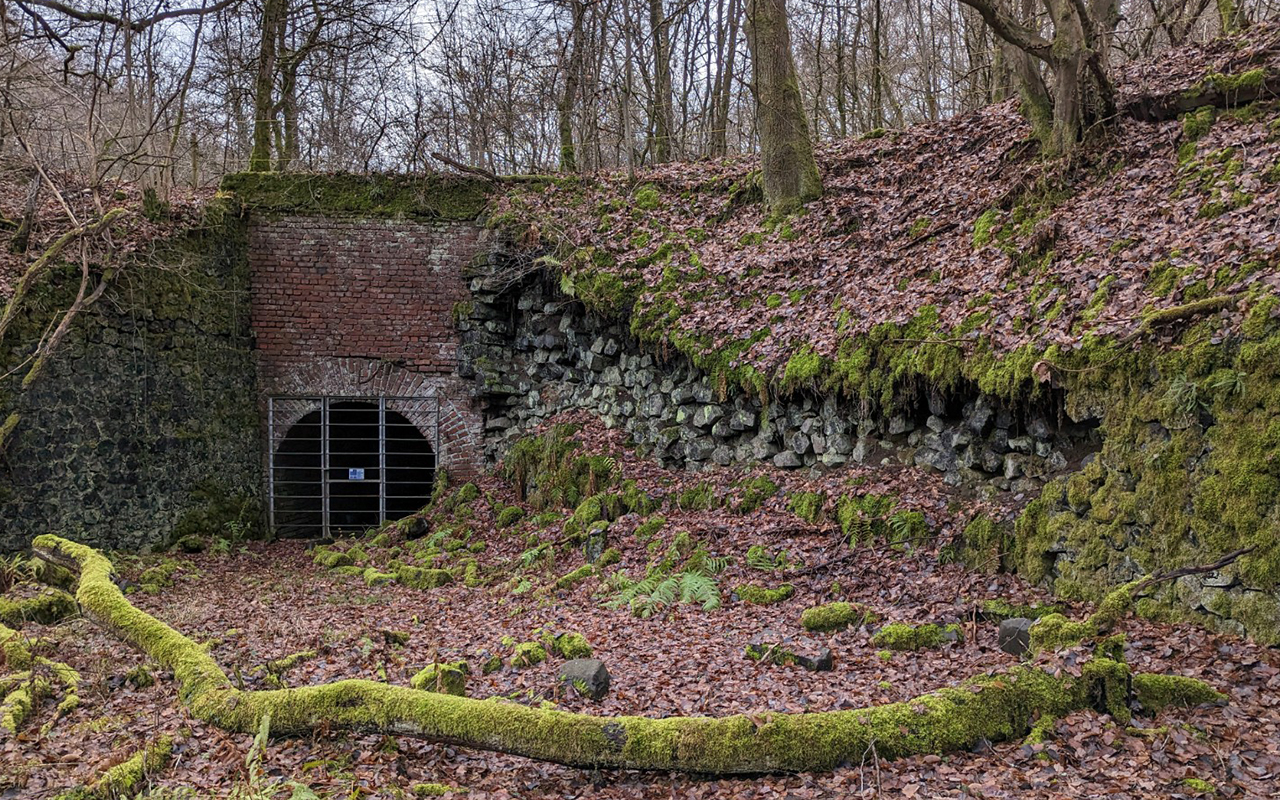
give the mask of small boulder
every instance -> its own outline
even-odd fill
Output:
[[[561,667],[558,674],[560,683],[567,687],[571,687],[582,695],[594,700],[600,700],[606,695],[610,687],[611,680],[608,670],[601,660],[590,658],[580,658],[565,662]]]
[[[465,686],[468,669],[465,660],[452,663],[435,663],[428,666],[413,676],[410,680],[411,687],[418,690],[461,696],[465,696],[466,692]]]
[[[1001,621],[999,626],[997,638],[997,646],[1005,652],[1019,657],[1027,653],[1030,648],[1030,629],[1034,621],[1024,617],[1016,617]]]
[[[206,548],[206,542],[204,538],[198,535],[187,535],[179,539],[176,543],[176,548],[182,552],[194,554],[203,552]]]
[[[746,647],[745,651],[748,658],[754,661],[764,661],[781,666],[798,665],[809,671],[829,671],[833,669],[833,657],[830,649],[809,638],[785,636],[771,630],[765,630],[753,637]]]

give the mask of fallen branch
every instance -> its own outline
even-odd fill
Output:
[[[1125,336],[1117,340],[1117,344],[1122,347],[1135,342],[1151,332],[1154,328],[1171,324],[1203,314],[1215,313],[1236,306],[1240,299],[1241,295],[1221,295],[1153,312],[1142,317],[1139,326]],[[1123,351],[1105,362],[1075,369],[1064,367],[1042,358],[1033,365],[1032,375],[1042,382],[1047,382],[1055,372],[1062,373],[1083,373],[1099,369],[1113,363],[1121,357]]]
[[[36,555],[79,575],[76,597],[86,617],[172,671],[182,700],[196,718],[228,731],[252,734],[267,714],[276,735],[304,735],[334,729],[409,736],[569,765],[721,774],[829,770],[856,761],[871,748],[886,758],[966,749],[983,740],[998,741],[1025,736],[1035,718],[1048,714],[1059,716],[1078,709],[1097,708],[1127,721],[1130,672],[1123,663],[1100,657],[1085,663],[1082,676],[1053,675],[1035,666],[1018,666],[900,703],[847,711],[653,719],[633,716],[602,717],[528,707],[494,698],[479,700],[354,679],[320,685],[268,691],[238,691],[212,657],[192,640],[130,604],[114,583],[110,561],[93,549],[53,535],[41,535],[32,542]]]
[[[1123,110],[1125,114],[1141,121],[1156,122],[1175,119],[1182,114],[1207,106],[1218,108],[1230,108],[1248,104],[1264,98],[1273,98],[1280,95],[1280,75],[1266,75],[1255,82],[1239,82],[1230,80],[1230,76],[1222,76],[1226,81],[1207,80],[1189,90],[1182,90],[1162,95],[1138,97],[1126,104]]]
[[[1094,614],[1082,622],[1074,622],[1059,614],[1049,614],[1036,621],[1030,629],[1031,647],[1033,651],[1044,649],[1059,649],[1077,644],[1085,640],[1108,634],[1129,611],[1140,593],[1151,586],[1186,575],[1199,574],[1215,571],[1226,566],[1256,548],[1252,546],[1231,552],[1211,564],[1178,568],[1127,583],[1116,588],[1107,594]]]

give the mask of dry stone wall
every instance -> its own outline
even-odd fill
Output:
[[[587,312],[579,302],[560,294],[552,280],[538,274],[513,288],[508,277],[479,276],[472,279],[472,309],[464,327],[463,374],[474,375],[484,400],[488,460],[496,460],[510,442],[557,413],[582,408],[597,414],[608,426],[624,428],[638,445],[668,466],[698,470],[714,465],[760,462],[783,468],[833,468],[850,462],[913,464],[936,471],[947,483],[1034,496],[1046,478],[1067,471],[1098,446],[1095,426],[1060,421],[1039,412],[1020,413],[980,395],[969,398],[922,397],[918,413],[882,419],[862,414],[854,402],[802,393],[766,402],[734,386],[721,387],[680,355],[665,359],[640,347],[622,321],[601,319]],[[495,252],[493,266],[501,275],[504,254]]]

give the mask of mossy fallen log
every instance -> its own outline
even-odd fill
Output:
[[[167,766],[172,757],[174,742],[170,736],[161,736],[157,740],[146,745],[128,759],[108,769],[90,785],[77,788],[61,793],[55,800],[109,800],[139,796],[151,778]]]
[[[33,653],[32,641],[0,622],[0,664],[7,668],[20,671],[6,675],[0,675],[0,728],[14,734],[34,713],[42,699],[53,694],[55,682],[62,692],[62,697],[53,716],[45,725],[42,732],[46,734],[58,720],[79,706],[78,689],[81,678],[78,672],[67,664]]]
[[[264,691],[238,691],[218,664],[194,641],[130,604],[114,584],[111,563],[94,549],[48,534],[33,542],[36,555],[80,574],[76,596],[85,616],[172,671],[182,700],[197,718],[228,731],[253,734],[262,718],[269,714],[274,735],[305,735],[321,729],[404,735],[569,765],[721,774],[827,770],[860,760],[873,749],[881,759],[966,749],[983,740],[1000,741],[1026,736],[1036,718],[1095,707],[1126,719],[1131,675],[1125,664],[1101,657],[1087,663],[1078,678],[1062,671],[1056,676],[1035,666],[1018,666],[903,702],[858,710],[654,719],[633,716],[603,717],[533,708],[497,699],[478,700],[355,679],[314,686]]]

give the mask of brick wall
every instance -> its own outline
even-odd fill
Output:
[[[471,298],[462,273],[483,246],[483,230],[478,224],[453,222],[429,224],[387,220],[351,220],[309,216],[254,220],[248,240],[252,287],[251,325],[255,334],[261,392],[266,395],[397,396],[424,395],[440,398],[439,463],[456,477],[473,478],[483,467],[482,418],[472,396],[474,383],[457,377],[459,338],[454,322],[454,306]],[[434,420],[414,419],[427,437],[435,439]],[[288,427],[288,419],[277,421],[278,432]]]

